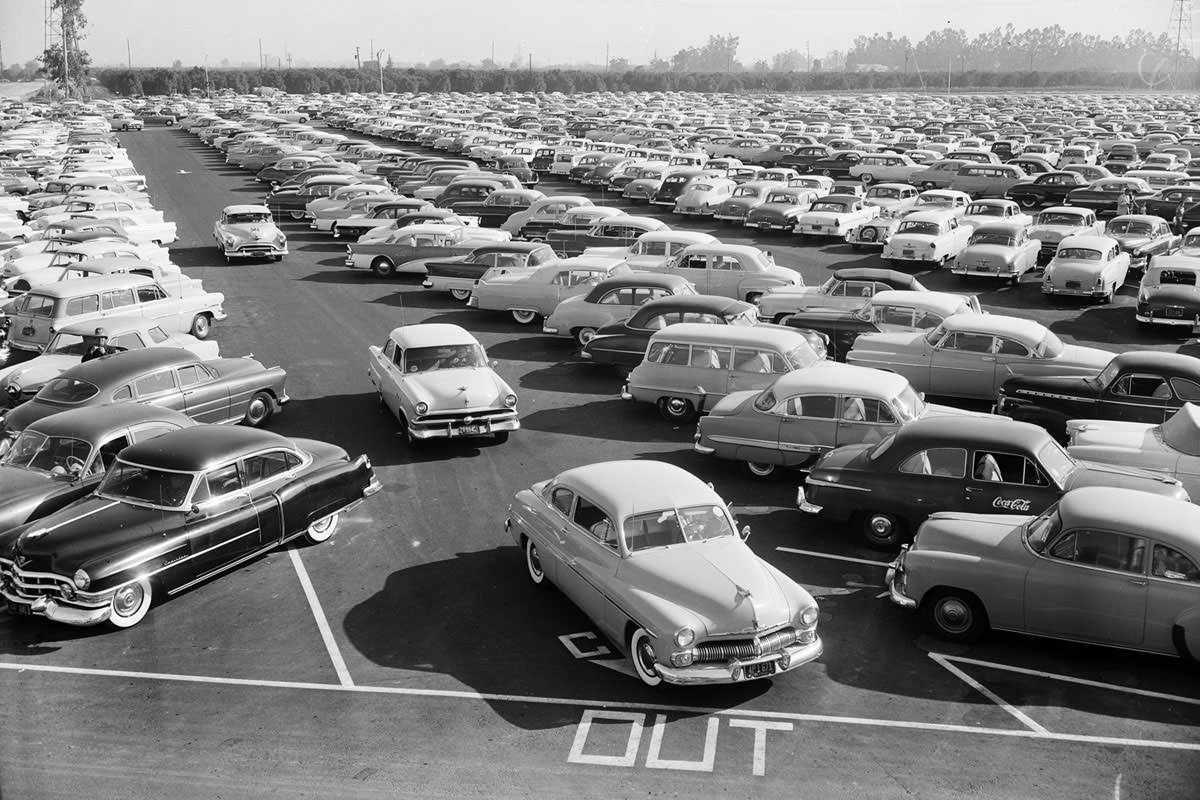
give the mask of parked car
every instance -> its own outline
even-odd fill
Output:
[[[328,228],[333,238],[345,237],[351,239],[356,239],[368,233],[386,228],[395,229],[397,220],[413,212],[433,210],[433,206],[428,201],[399,197],[374,204],[369,211],[359,215],[353,215],[343,218],[331,220]]]
[[[515,237],[532,239],[537,232],[543,233],[558,226],[568,208],[593,207],[591,199],[581,196],[555,195],[533,201],[528,208],[516,211],[500,225],[501,230],[507,231]]]
[[[129,628],[144,619],[154,601],[244,563],[258,555],[301,536],[314,544],[332,537],[341,515],[381,488],[365,455],[352,461],[342,448],[309,439],[290,439],[264,431],[204,425],[167,433],[124,449],[92,495],[36,521],[0,534],[0,594],[19,615],[29,614],[72,625],[89,626],[107,622],[118,628]]]
[[[919,192],[916,187],[907,184],[895,183],[875,183],[868,188],[864,194],[864,200],[867,205],[879,207],[881,217],[900,217],[913,208],[916,203]]]
[[[490,270],[507,271],[537,268],[559,258],[546,243],[511,241],[484,245],[476,248],[468,254],[443,260],[432,260],[425,263],[426,277],[422,284],[426,288],[441,291],[448,291],[455,299],[465,301],[470,297],[476,283]]]
[[[1200,186],[1173,186],[1164,189],[1154,196],[1143,199],[1138,205],[1143,214],[1156,216],[1174,224],[1178,207],[1183,204],[1182,226],[1184,231],[1200,224]]]
[[[690,422],[730,392],[742,389],[761,389],[773,382],[774,376],[809,366],[821,360],[804,335],[798,331],[778,326],[744,326],[677,323],[652,334],[643,361],[632,370],[621,392],[622,399],[654,404],[663,418],[677,424]]]
[[[574,339],[581,346],[587,344],[602,327],[626,320],[642,305],[649,301],[675,295],[697,294],[690,281],[680,275],[632,272],[600,280],[585,294],[578,294],[564,298],[545,319],[542,333]]]
[[[263,425],[289,401],[285,390],[286,372],[280,367],[264,367],[262,363],[250,357],[203,360],[185,350],[177,348],[147,348],[108,355],[82,362],[48,381],[33,397],[5,413],[0,424],[4,437],[9,441],[31,423],[55,413],[73,408],[96,407],[110,403],[142,403],[180,411],[198,422],[211,423],[244,423],[254,428]]]
[[[587,231],[601,222],[620,216],[626,216],[626,212],[614,207],[589,205],[583,206],[573,206],[565,208],[555,217],[547,217],[537,220],[531,220],[522,227],[519,236],[530,241],[545,241],[551,231]]]
[[[986,198],[1004,198],[1011,188],[1027,181],[1028,177],[1021,167],[1013,164],[964,164],[951,181],[949,187],[952,190],[965,192],[975,199]]]
[[[909,180],[910,183],[924,190],[948,188],[956,176],[959,169],[968,162],[962,159],[944,158],[930,164],[922,169],[914,171]]]
[[[807,188],[786,186],[775,184],[765,195],[762,202],[748,210],[744,217],[744,226],[764,230],[794,231],[798,221],[812,206],[819,198],[816,192]]]
[[[861,162],[865,154],[856,150],[843,150],[832,152],[825,156],[796,167],[800,171],[810,174],[816,174],[834,178],[849,177],[851,169]],[[784,166],[794,166],[790,162],[784,161]]]
[[[1025,225],[1006,222],[980,224],[975,227],[966,246],[956,257],[951,265],[951,271],[965,281],[969,275],[1003,279],[1015,285],[1025,273],[1036,268],[1041,245],[1039,241],[1030,238]]]
[[[845,241],[856,251],[866,247],[884,247],[894,234],[900,225],[901,217],[888,216],[875,218],[847,231],[845,235]]]
[[[1104,463],[1135,467],[1179,480],[1193,501],[1200,500],[1200,405],[1188,401],[1161,423],[1135,422],[1122,420],[1078,419],[1067,421],[1068,452],[1077,458]]]
[[[11,406],[32,398],[46,382],[79,363],[89,346],[88,337],[94,337],[97,326],[94,321],[65,324],[55,333],[42,353],[31,359],[0,369],[0,401]],[[142,349],[152,347],[182,347],[204,361],[219,357],[219,344],[213,340],[203,341],[184,333],[168,334],[152,321],[142,317],[107,317],[103,324],[109,347],[121,351]]]
[[[1065,437],[1068,421],[1074,419],[1108,419],[1159,424],[1187,402],[1200,402],[1200,362],[1194,357],[1182,354],[1151,351],[1130,351],[1114,355],[1097,375],[1090,377],[1047,372],[1037,376],[1014,377],[1002,382],[997,395],[997,413],[1041,425],[1057,436]]]
[[[745,224],[748,214],[754,209],[765,203],[773,190],[782,189],[783,185],[773,181],[751,180],[740,184],[734,189],[729,197],[722,202],[714,209],[713,218],[724,223],[739,224]]]
[[[639,269],[680,276],[692,283],[700,294],[719,295],[752,302],[773,287],[803,285],[798,271],[777,265],[772,257],[760,249],[750,245],[733,245],[714,242],[688,245],[683,250],[660,266],[643,263],[639,265]]]
[[[758,299],[759,317],[765,321],[780,322],[787,316],[798,311],[813,308],[823,308],[849,310],[860,308],[875,294],[891,289],[928,291],[913,275],[892,270],[873,268],[844,268],[837,270],[819,286],[794,285],[771,288]]]
[[[1060,243],[1055,256],[1046,267],[1042,280],[1042,291],[1044,296],[1061,295],[1091,297],[1103,303],[1110,303],[1119,288],[1123,286],[1131,266],[1130,255],[1123,251],[1117,240],[1108,236],[1088,235],[1077,235],[1064,238]]]
[[[977,299],[951,293],[924,291],[884,290],[876,293],[857,309],[811,308],[798,311],[782,320],[789,327],[817,331],[828,338],[827,356],[838,361],[844,361],[858,336],[865,333],[923,331],[935,328],[951,315],[979,313]]]
[[[969,204],[960,220],[960,225],[973,228],[986,224],[1001,223],[1008,223],[1025,227],[1033,224],[1033,217],[1022,211],[1014,201],[1010,200],[993,198],[973,201]]]
[[[508,241],[512,237],[506,232],[463,225],[440,223],[426,223],[399,228],[383,239],[373,242],[360,242],[348,244],[345,265],[350,268],[369,269],[380,277],[391,277],[398,273],[424,275],[426,262],[466,254],[484,244]]]
[[[892,182],[900,184],[910,184],[912,175],[925,168],[904,154],[890,153],[867,153],[855,164],[849,167],[846,173],[847,177],[859,180],[865,185],[870,186],[874,184]]]
[[[138,404],[113,404],[104,406],[63,411],[34,422],[21,432],[6,454],[0,460],[0,483],[6,488],[0,503],[0,533],[56,511],[92,492],[108,470],[112,468],[118,453],[130,444],[197,424],[186,415],[173,410]]]
[[[518,272],[496,270],[483,276],[477,283],[467,303],[468,307],[483,310],[508,311],[519,324],[531,324],[540,317],[548,316],[560,302],[568,297],[587,292],[603,278],[630,273],[629,269],[622,259],[608,256],[578,256],[549,262],[535,269]]]
[[[231,263],[236,258],[267,258],[277,262],[288,253],[286,236],[276,226],[267,207],[254,205],[232,205],[224,208],[220,217],[214,225],[213,236],[227,263]]]
[[[544,239],[561,257],[579,256],[589,247],[630,247],[638,237],[647,232],[668,229],[669,225],[656,218],[626,215],[619,215],[599,222],[585,230],[562,229],[549,231]]]
[[[844,238],[849,231],[879,216],[879,208],[866,203],[862,197],[842,194],[830,194],[815,200],[807,211],[799,216],[794,226],[794,231],[801,237],[816,236]]]
[[[893,264],[928,264],[939,270],[946,267],[966,248],[971,236],[971,229],[959,224],[958,214],[952,210],[940,211],[914,211],[906,215],[883,248],[882,259]]]
[[[913,544],[889,566],[886,581],[892,602],[919,611],[928,630],[957,644],[972,642],[994,629],[1190,658],[1200,651],[1200,635],[1195,622],[1200,605],[1200,541],[1196,534],[1200,511],[1190,504],[1129,489],[1081,488],[1070,492],[1039,516],[1011,519],[975,514],[937,514],[922,526]]]
[[[1153,259],[1143,275],[1138,290],[1135,318],[1140,324],[1185,327],[1192,331],[1200,322],[1200,258],[1177,254],[1170,256],[1160,256]]]
[[[1147,199],[1155,194],[1155,190],[1143,180],[1117,177],[1096,180],[1087,186],[1074,189],[1068,193],[1065,205],[1087,208],[1096,212],[1097,216],[1116,216],[1120,196],[1127,191],[1132,192],[1135,204]]]
[[[383,346],[369,346],[368,376],[379,395],[381,405],[397,416],[410,447],[426,440],[468,437],[488,437],[499,444],[506,441],[511,431],[518,430],[517,397],[509,385],[494,372],[481,345],[470,333],[457,325],[426,323],[398,327],[390,332]]]
[[[963,192],[949,189],[926,189],[919,194],[916,203],[906,215],[919,212],[934,211],[949,211],[961,219],[965,217],[967,208],[973,203],[971,196]]]
[[[1141,270],[1148,264],[1151,258],[1161,255],[1170,255],[1179,249],[1182,243],[1182,237],[1174,233],[1170,224],[1165,220],[1151,215],[1129,214],[1115,217],[1106,224],[1105,235],[1113,238],[1118,242],[1122,251],[1129,254],[1131,260],[1130,269]]]
[[[847,362],[892,371],[905,376],[917,390],[937,395],[989,399],[995,396],[1001,385],[1013,376],[1096,376],[1112,359],[1113,353],[1095,348],[1064,344],[1052,331],[1035,321],[995,314],[959,314],[947,318],[941,325],[929,332],[863,334],[857,338],[847,357]]]
[[[687,216],[713,216],[717,208],[731,197],[738,185],[732,179],[721,177],[712,177],[690,182],[676,198],[672,213]]]
[[[1008,188],[1004,196],[1016,202],[1024,209],[1033,209],[1043,205],[1059,206],[1066,202],[1071,191],[1089,185],[1087,179],[1078,173],[1070,171],[1053,171],[1040,174],[1028,181],[1018,183]]]
[[[745,543],[749,529],[738,532],[732,512],[710,486],[678,467],[657,461],[614,461],[576,467],[515,494],[504,526],[524,553],[525,570],[535,586],[555,585],[587,614],[605,637],[629,655],[638,678],[646,685],[732,683],[773,676],[796,668],[819,657],[823,646],[817,634],[818,606],[804,589],[754,554]],[[729,593],[729,575],[737,575],[738,591]]]
[[[1104,223],[1099,221],[1094,210],[1069,206],[1053,206],[1040,211],[1028,231],[1029,238],[1040,241],[1039,263],[1045,263],[1052,259],[1060,242],[1066,237],[1076,235],[1101,235],[1104,231]]]
[[[988,416],[941,416],[908,422],[896,433],[875,444],[848,445],[825,453],[815,462],[798,492],[797,503],[801,511],[837,522],[847,522],[871,548],[892,549],[907,541],[926,519],[938,512],[969,512],[995,514],[1039,514],[1067,492],[1083,486],[1135,489],[1174,499],[1189,499],[1180,483],[1143,471],[1075,460],[1046,431],[1034,425]]]
[[[787,468],[806,468],[823,453],[842,445],[878,442],[908,422],[929,416],[968,414],[955,408],[925,403],[902,376],[843,364],[819,364],[779,376],[768,389],[733,392],[720,401],[698,422],[693,448],[696,452],[741,462],[747,474],[760,479],[775,479]]]
[[[702,232],[665,229],[643,233],[629,247],[589,247],[584,251],[584,255],[599,255],[623,258],[631,270],[660,270],[690,246],[704,244],[719,244],[719,240],[714,236]]]
[[[650,301],[639,307],[628,320],[603,326],[595,334],[581,349],[580,357],[593,363],[610,365],[623,378],[644,359],[651,336],[669,325],[685,322],[709,324],[750,326],[757,324],[756,307],[751,303],[712,295],[695,294],[691,295],[674,295]]]

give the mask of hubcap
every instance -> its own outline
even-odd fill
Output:
[[[668,411],[673,414],[678,415],[685,412],[685,401],[675,398],[673,398],[667,402]]]
[[[123,617],[129,616],[137,610],[141,603],[144,595],[141,585],[135,584],[121,589],[115,594],[113,601],[113,608],[116,613]]]
[[[529,564],[530,570],[534,577],[540,579],[543,573],[540,563],[540,558],[535,545],[530,544],[528,552]]]
[[[774,470],[774,465],[755,462],[747,462],[747,466],[750,472],[757,476],[769,476]]]
[[[968,606],[957,598],[947,598],[939,603],[937,611],[937,617],[940,627],[950,632],[959,633],[967,629],[971,623],[971,612]]]
[[[882,516],[873,516],[870,521],[870,528],[873,533],[880,537],[890,536],[893,530],[893,523],[888,517]]]
[[[655,654],[648,640],[644,640],[639,643],[637,650],[638,661],[642,671],[649,675],[654,676],[658,675],[655,666]]]

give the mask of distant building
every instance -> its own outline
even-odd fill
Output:
[[[882,64],[855,64],[850,67],[850,71],[861,73],[866,72],[888,72],[893,71],[893,68]]]

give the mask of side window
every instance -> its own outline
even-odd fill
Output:
[[[773,364],[769,353],[749,348],[735,348],[734,353],[734,367],[737,371],[762,374],[769,374],[773,372]]]
[[[156,285],[141,286],[137,290],[137,300],[141,303],[146,303],[166,299],[167,297],[166,292]]]
[[[697,344],[691,347],[690,366],[708,369],[728,369],[731,356],[731,348]]]
[[[962,448],[933,448],[913,454],[898,466],[898,472],[909,474],[941,476],[959,479],[965,477],[967,456],[966,450]]]
[[[652,316],[644,322],[644,329],[649,330],[660,330],[664,328],[668,325],[679,321],[679,317],[678,313],[668,313],[664,314],[659,314]]]
[[[658,342],[649,348],[646,359],[647,361],[667,365],[686,366],[689,362],[689,346],[685,344]]]
[[[245,459],[244,465],[245,467],[246,485],[251,486],[258,482],[267,480],[285,472],[290,468],[287,454],[283,451],[278,451],[258,455]]]
[[[990,353],[993,345],[993,337],[989,335],[959,331],[952,334],[943,340],[942,347],[962,352],[983,353]]]
[[[679,321],[686,322],[692,322],[708,324],[721,324],[726,321],[718,315],[706,312],[682,312]]]
[[[175,388],[172,370],[162,370],[142,377],[134,381],[134,387],[138,396],[142,398],[158,394]]]
[[[1183,378],[1173,378],[1170,382],[1170,386],[1181,400],[1192,402],[1200,401],[1200,384]]]
[[[894,424],[896,420],[890,407],[884,402],[875,398],[854,397],[848,396],[843,398],[841,418],[846,421],[871,423]]]
[[[1138,375],[1130,374],[1121,377],[1113,387],[1113,393],[1131,397],[1161,399],[1170,398],[1170,389],[1165,380],[1159,376]]]
[[[101,310],[108,310],[136,305],[132,289],[124,289],[105,292],[101,297]]]
[[[382,353],[385,360],[391,361],[394,360],[396,348],[395,343],[389,339],[384,346]]]
[[[1045,486],[1049,483],[1039,469],[1024,456],[1000,452],[976,451],[973,466],[973,476],[976,480],[1033,486]]]
[[[1026,346],[1021,343],[1014,340],[1003,337],[997,337],[998,346],[996,352],[1002,355],[1010,355],[1020,357],[1030,357],[1030,352]]]
[[[109,343],[112,346],[118,347],[125,350],[142,349],[143,345],[142,341],[137,333],[131,332],[110,338]]]
[[[615,549],[617,545],[616,530],[612,522],[604,511],[585,498],[580,497],[575,509],[573,522],[598,541]]]
[[[574,494],[570,489],[559,487],[552,490],[551,495],[551,502],[552,506],[565,516],[570,516],[571,511],[574,499]]]
[[[913,315],[912,309],[901,307],[882,306],[875,309],[875,321],[879,324],[887,324],[907,327],[912,325]]]
[[[205,477],[210,498],[218,497],[240,491],[243,486],[238,463],[234,463],[208,472]]]
[[[111,399],[113,402],[117,402],[132,399],[133,395],[131,387],[128,385],[121,387],[112,394]]]
[[[148,333],[151,340],[154,344],[160,344],[168,339],[168,335],[158,326],[155,326],[148,329]]]
[[[786,403],[786,412],[787,416],[827,419],[835,419],[837,412],[837,397],[830,395],[809,395],[789,398]]]
[[[1153,548],[1153,553],[1151,565],[1151,576],[1194,583],[1200,583],[1200,570],[1190,558],[1176,549],[1156,543]]]
[[[134,429],[130,433],[130,437],[134,443],[154,438],[178,429],[177,425],[162,423],[153,423]]]
[[[97,455],[87,469],[84,477],[104,474],[113,464],[118,453],[130,444],[129,439],[123,435],[104,443],[98,449]]]
[[[66,308],[66,316],[73,316],[90,313],[95,313],[99,311],[100,305],[98,295],[89,295],[81,297],[72,298],[67,301]]]
[[[197,364],[183,366],[178,369],[179,382],[180,388],[187,388],[207,381],[211,379],[211,374],[203,367]]]
[[[1082,529],[1067,533],[1054,543],[1048,551],[1051,557],[1085,565],[1117,570],[1141,575],[1145,568],[1145,543],[1142,539],[1118,533]]]

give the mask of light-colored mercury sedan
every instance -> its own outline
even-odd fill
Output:
[[[1088,487],[1073,490],[1039,516],[1020,518],[1010,516],[945,513],[935,514],[922,525],[913,544],[890,565],[886,579],[892,601],[920,611],[928,628],[943,638],[960,643],[976,640],[990,628],[1193,658],[1200,653],[1200,508],[1188,502],[1129,489]]]
[[[818,606],[809,593],[747,547],[748,527],[739,534],[732,513],[712,487],[679,467],[661,462],[630,459],[579,466],[516,493],[504,526],[522,550],[527,574],[536,586],[555,585],[594,621],[600,632],[629,655],[638,678],[646,685],[732,683],[773,676],[796,668],[821,656],[823,645],[817,634]]]

